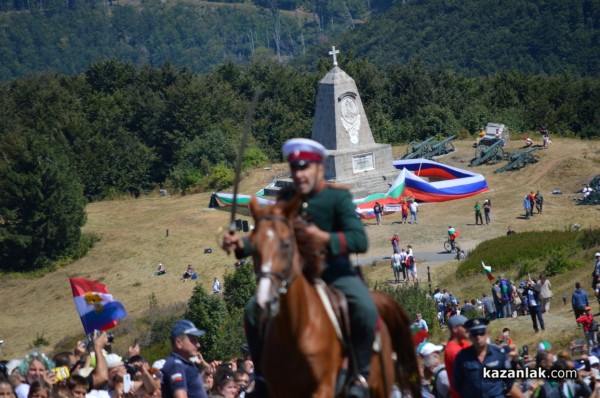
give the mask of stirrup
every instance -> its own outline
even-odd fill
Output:
[[[350,398],[370,398],[370,394],[367,382],[364,376],[359,374],[354,376],[351,384],[348,390],[347,397]]]

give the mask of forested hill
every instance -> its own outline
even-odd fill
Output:
[[[468,75],[482,75],[501,70],[516,69],[528,74],[569,72],[578,75],[597,76],[600,71],[600,3],[596,0],[481,0],[475,1],[453,0],[285,0],[232,1],[227,3],[195,2],[185,0],[126,2],[79,0],[1,0],[0,8],[0,80],[21,77],[33,72],[50,71],[68,74],[81,73],[97,59],[115,58],[141,65],[159,66],[169,63],[175,66],[185,66],[203,74],[226,62],[244,63],[252,59],[273,58],[314,70],[317,58],[324,56],[332,44],[360,57],[364,56],[379,67],[420,59],[429,67],[445,66]]]
[[[596,0],[541,0],[533,1],[511,0],[426,0],[408,1],[397,2],[371,22],[351,33],[344,35],[343,46],[355,48],[357,55],[367,57],[372,62],[380,66],[405,62],[420,57],[427,65],[446,66],[469,75],[484,75],[503,70],[517,70],[529,74],[574,72],[581,75],[596,76],[600,73],[600,3]]]

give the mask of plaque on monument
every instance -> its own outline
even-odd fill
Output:
[[[354,155],[352,158],[353,172],[355,173],[375,169],[374,157],[373,153],[362,153],[364,154]]]

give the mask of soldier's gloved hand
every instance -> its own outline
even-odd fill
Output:
[[[301,220],[297,220],[294,224],[294,228],[296,236],[297,242],[302,243],[308,243],[316,247],[325,248],[329,245],[330,235],[326,232],[322,230],[314,224]]]
[[[225,250],[229,255],[237,250],[243,250],[244,244],[242,238],[237,234],[225,233],[222,238],[222,243],[221,245],[223,250]]]

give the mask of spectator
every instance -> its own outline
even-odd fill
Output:
[[[483,221],[481,212],[482,208],[481,204],[477,201],[474,207],[475,213],[475,217],[476,225],[479,225],[480,222],[482,226],[483,225]]]
[[[576,288],[572,295],[572,306],[574,313],[576,319],[580,317],[584,312],[585,308],[589,306],[589,299],[586,291],[581,288],[580,282],[576,282],[575,287]]]
[[[16,394],[12,386],[9,382],[4,380],[0,380],[0,397],[5,398],[16,398]]]
[[[543,204],[544,200],[543,196],[540,192],[539,190],[538,190],[535,195],[534,200],[535,198],[535,206],[538,213],[539,214],[541,214],[543,209]]]
[[[18,398],[28,398],[30,385],[36,380],[40,380],[53,385],[53,379],[51,376],[49,371],[54,367],[54,363],[44,354],[37,350],[33,350],[22,361],[19,369],[21,374],[25,376],[25,381],[17,386],[15,390]]]
[[[453,378],[452,372],[457,354],[463,349],[470,346],[471,344],[467,337],[468,337],[467,331],[464,326],[468,319],[461,315],[455,315],[450,317],[448,324],[450,335],[449,340],[445,347],[444,354],[445,367],[448,373],[448,377],[450,382],[450,390],[452,398],[460,398],[452,382]]]
[[[182,281],[184,282],[188,280],[189,279],[195,279],[194,275],[195,276],[197,277],[197,274],[191,264],[188,264],[187,268],[184,273],[182,277]]]
[[[217,277],[214,277],[213,284],[213,294],[217,294],[221,292],[221,284]]]
[[[158,276],[166,274],[167,270],[163,263],[159,263],[159,265],[157,271],[152,275],[154,276]]]
[[[550,308],[550,302],[553,296],[551,289],[551,284],[544,274],[540,274],[539,278],[540,278],[538,283],[540,286],[540,295],[542,303],[542,313],[548,313]]]
[[[191,358],[198,357],[200,344],[198,338],[206,333],[195,326],[190,320],[178,320],[172,328],[170,337],[171,341],[172,352],[166,360],[162,370],[163,375],[162,398],[208,398],[204,386],[203,381],[197,368],[191,361]]]
[[[234,376],[236,384],[238,388],[238,397],[243,398],[245,397],[245,393],[250,385],[251,379],[249,373],[245,370],[239,367],[235,372]]]
[[[411,245],[407,245],[407,252],[405,260],[405,267],[407,275],[407,282],[408,280],[409,276],[413,283],[417,281],[417,273],[416,264],[414,258],[413,250]]]
[[[37,379],[30,384],[30,388],[28,394],[28,398],[52,398],[52,390],[51,386],[42,379]]]
[[[532,190],[531,192],[530,190],[530,194],[528,196],[530,203],[530,207],[529,205],[530,211],[530,216],[533,216],[533,212],[535,205],[535,195]]]
[[[394,252],[392,256],[391,262],[391,266],[393,271],[395,283],[399,283],[400,279],[402,264],[401,265],[402,258],[399,252]]]
[[[489,199],[488,200],[484,200],[483,205],[484,214],[485,218],[486,225],[489,225],[491,222],[491,203]]]
[[[496,316],[494,316],[498,319],[503,317],[502,302],[502,294],[500,286],[500,281],[498,278],[492,287],[491,292],[493,299],[494,303],[494,307],[496,311]]]
[[[399,253],[400,251],[399,241],[399,237],[396,233],[392,236],[391,241],[392,246],[393,250],[393,253]]]
[[[381,225],[382,217],[382,213],[383,211],[381,205],[378,203],[380,202],[376,202],[373,209],[376,219],[377,225]]]
[[[446,398],[450,397],[450,386],[448,374],[441,358],[441,351],[445,348],[442,346],[433,344],[428,342],[423,344],[419,352],[424,368],[424,376],[426,379],[430,379],[431,393],[435,398]]]
[[[538,324],[539,319],[539,326],[543,332],[545,330],[545,326],[541,310],[540,286],[537,283],[530,279],[526,284],[525,293],[527,297],[529,313],[531,317],[535,333],[539,333]]]
[[[419,206],[416,200],[412,200],[409,205],[411,218],[411,224],[417,224],[417,218],[418,208]]]
[[[452,383],[461,398],[504,397],[507,392],[511,396],[522,397],[518,386],[513,379],[503,378],[483,378],[483,367],[498,370],[509,369],[510,365],[508,354],[504,348],[491,345],[487,343],[488,336],[487,329],[488,320],[482,318],[470,319],[465,323],[472,345],[460,351],[453,366]]]
[[[414,325],[423,330],[427,332],[429,331],[428,326],[426,322],[423,318],[421,313],[419,311],[416,315],[417,319],[415,320]]]
[[[511,226],[508,226],[508,229],[506,235],[509,236],[507,235],[512,235],[516,233]]]
[[[531,205],[528,194],[526,195],[523,201],[523,205],[525,213],[525,219],[529,219],[531,211]]]
[[[406,200],[402,200],[401,205],[402,221],[405,225],[407,222],[407,220],[409,212],[409,207],[410,207],[407,201]]]
[[[592,287],[594,290],[599,286],[597,286],[600,281],[600,252],[596,252],[598,253],[595,253],[595,258],[593,274]]]
[[[496,319],[497,312],[493,298],[485,293],[483,293],[483,297],[482,301],[483,307],[483,316],[490,321]]]
[[[236,383],[234,373],[227,363],[220,366],[217,370],[215,374],[214,380],[214,385],[211,393],[209,398],[236,398],[238,393],[238,387]]]
[[[577,323],[582,325],[583,327],[584,334],[589,351],[597,345],[596,331],[593,330],[593,324],[594,318],[591,312],[591,308],[589,306],[584,308],[584,311],[582,315],[576,319]]]
[[[592,191],[593,193],[593,189],[587,184],[584,184],[584,186],[582,190],[583,198],[583,199],[587,198]]]

